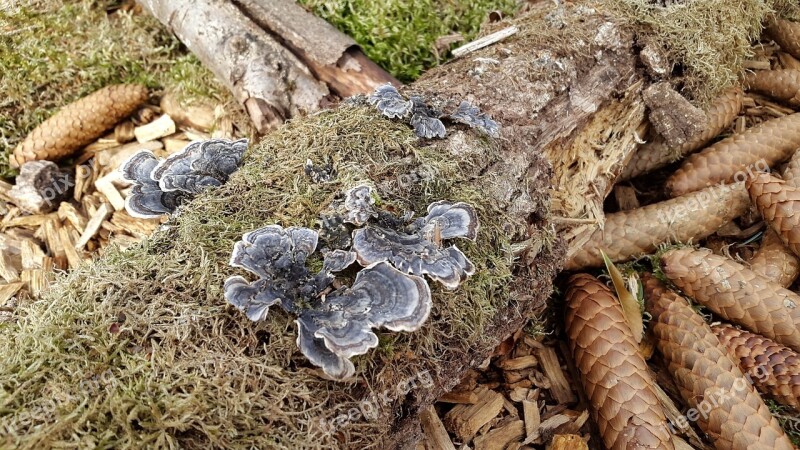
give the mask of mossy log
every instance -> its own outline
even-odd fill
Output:
[[[19,308],[16,321],[0,331],[0,444],[16,448],[76,447],[287,448],[410,448],[421,436],[417,413],[458,382],[464,372],[485,360],[499,342],[543,311],[565,254],[566,243],[556,235],[556,226],[569,240],[568,227],[602,218],[602,200],[635,144],[634,131],[644,119],[633,39],[612,17],[587,7],[546,4],[514,20],[519,34],[436,69],[409,88],[429,100],[469,101],[502,123],[501,138],[492,139],[466,128],[451,127],[445,140],[419,141],[407,125],[382,117],[370,107],[346,105],[289,122],[250,148],[241,169],[225,185],[196,197],[151,238],[127,251],[113,250],[59,280],[47,298]],[[254,323],[226,303],[221,292],[224,278],[240,272],[228,266],[231,249],[244,232],[272,223],[319,228],[319,217],[340,193],[364,181],[374,186],[383,209],[422,212],[430,202],[442,199],[468,202],[477,208],[482,227],[475,243],[459,244],[478,271],[454,292],[432,284],[434,307],[427,325],[413,333],[381,332],[379,347],[355,359],[357,377],[349,382],[328,381],[297,351],[294,318],[276,309],[265,321]],[[338,175],[333,182],[315,184],[303,169],[307,158],[316,164],[332,163]]]

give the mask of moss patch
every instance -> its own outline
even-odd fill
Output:
[[[7,155],[32,129],[66,104],[109,84],[125,82],[138,82],[153,88],[170,88],[190,99],[204,99],[219,103],[231,102],[232,98],[217,82],[211,73],[153,18],[146,14],[134,14],[124,11],[113,1],[72,0],[66,2],[45,0],[36,2],[24,2],[18,6],[0,9],[0,132],[0,176],[8,176]]]
[[[438,147],[420,147],[408,126],[386,120],[361,107],[345,107],[289,123],[249,150],[243,167],[225,186],[198,197],[162,230],[139,246],[125,251],[112,251],[94,264],[86,265],[60,280],[46,299],[20,308],[18,320],[0,330],[0,444],[16,448],[75,447],[126,448],[177,446],[185,448],[322,448],[380,446],[380,437],[387,435],[390,420],[346,419],[330,435],[321,431],[320,418],[327,423],[354,408],[363,408],[363,400],[372,394],[389,392],[387,402],[373,402],[378,411],[396,411],[406,396],[396,387],[431,379],[440,384],[455,382],[453,374],[436,372],[445,363],[466,365],[470,349],[486,347],[490,319],[500,308],[515,308],[515,300],[509,296],[513,278],[520,293],[537,277],[520,268],[512,277],[514,261],[506,227],[509,218],[481,194],[482,170],[497,160],[496,144],[468,134],[489,156],[480,161],[453,157]],[[429,323],[416,333],[381,333],[380,347],[355,360],[359,381],[349,386],[323,380],[296,348],[296,329],[292,318],[275,307],[266,321],[254,324],[223,300],[222,280],[240,271],[227,266],[233,244],[245,232],[270,223],[318,228],[318,217],[338,194],[361,181],[375,185],[383,208],[423,213],[427,204],[437,199],[464,200],[476,205],[481,222],[477,243],[458,241],[458,245],[476,265],[478,272],[456,291],[447,291],[433,282],[434,306]],[[307,157],[316,163],[330,158],[340,175],[334,183],[314,184],[302,171]],[[402,182],[404,175],[421,173],[423,169],[437,174]]]
[[[676,2],[664,8],[649,0],[615,0],[609,3],[610,8],[636,28],[637,35],[642,43],[651,42],[663,48],[672,63],[681,64],[685,92],[700,103],[706,102],[718,95],[721,91],[734,83],[743,70],[743,64],[750,52],[751,43],[759,38],[762,28],[762,22],[769,14],[777,11],[781,15],[789,17],[797,15],[798,7],[785,0],[739,0],[735,1],[717,0]]]
[[[441,62],[434,49],[438,38],[455,33],[461,34],[467,42],[476,36],[482,23],[487,19],[489,12],[497,10],[508,16],[516,10],[518,0],[449,0],[445,1],[429,0],[299,0],[304,5],[354,39],[362,46],[369,57],[402,81],[412,81],[421,75],[423,71],[435,66]],[[460,44],[446,45],[446,51]]]

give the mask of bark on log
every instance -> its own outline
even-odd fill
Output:
[[[328,147],[341,140],[342,127],[350,140],[362,142],[365,127],[387,119],[326,113],[295,122],[262,143],[260,158],[250,157],[228,185],[208,193],[204,205],[217,215],[210,221],[193,201],[162,233],[185,229],[187,235],[157,235],[141,250],[160,259],[146,268],[126,267],[132,273],[120,272],[112,257],[100,259],[84,273],[99,282],[82,284],[78,275],[55,287],[55,294],[79,284],[68,296],[55,295],[41,315],[20,321],[20,333],[59,333],[47,342],[62,342],[81,335],[81,340],[64,348],[69,352],[101,347],[104,368],[96,368],[95,358],[65,357],[88,372],[110,370],[116,382],[91,391],[94,415],[84,414],[80,401],[60,408],[58,413],[5,427],[20,430],[13,443],[41,444],[37,437],[64,446],[112,435],[121,443],[134,442],[157,426],[162,444],[197,448],[232,447],[412,448],[421,436],[419,413],[459,382],[465,371],[489,357],[497,344],[543,310],[564,257],[565,243],[552,235],[554,224],[571,240],[575,224],[590,228],[602,220],[602,204],[626,158],[636,147],[634,130],[643,123],[642,76],[636,69],[634,39],[624,26],[600,10],[567,3],[559,6],[560,26],[547,18],[556,6],[545,2],[513,22],[521,31],[507,40],[433,70],[411,88],[418,93],[455,106],[464,98],[494,117],[503,127],[500,140],[491,140],[461,128],[450,129],[446,140],[422,141],[408,152],[395,141],[399,133],[381,128],[381,149],[371,149],[363,160],[337,160],[340,170],[357,171],[378,188],[383,204],[422,205],[448,182],[422,172],[430,158],[446,158],[449,170],[468,175],[460,190],[487,207],[480,220],[501,222],[493,236],[511,241],[509,247],[480,239],[476,245],[496,262],[513,261],[513,277],[479,283],[478,276],[493,276],[489,264],[457,291],[434,290],[433,323],[400,338],[393,353],[372,352],[360,358],[356,384],[333,383],[316,377],[295,347],[296,328],[277,311],[265,325],[252,325],[222,300],[220,279],[202,271],[209,265],[227,267],[226,255],[202,242],[178,256],[169,249],[214,227],[214,241],[233,242],[240,229],[241,204],[254,215],[291,225],[322,206],[306,201],[273,213],[263,203],[290,190],[322,191],[331,200],[345,187],[338,182],[308,188],[309,181],[275,173],[251,185],[236,187],[235,180],[247,175],[261,177],[275,165],[262,154],[281,155],[283,171],[303,166],[294,150],[281,147],[282,139],[326,144],[313,157],[342,157]],[[191,47],[200,41],[217,51],[199,56],[231,85],[240,100],[264,107],[266,124],[303,104],[315,108],[323,91],[297,56],[273,45],[251,21],[235,31],[208,11],[218,6],[228,19],[239,13],[215,0],[165,2],[150,0],[147,7],[168,22]],[[37,352],[36,340],[20,339],[12,332],[0,336],[0,365],[47,366],[54,355]],[[30,372],[19,370],[5,408],[29,409],[54,389]],[[476,295],[485,297],[480,340],[468,333],[477,324],[448,322]],[[63,308],[84,315],[48,329],[42,321],[58,319],[59,301],[81,301],[81,308]],[[91,317],[123,317],[121,338],[109,337],[108,324],[96,324],[85,318],[95,310],[104,312]],[[170,382],[169,389],[146,391],[147,398],[128,401],[128,386],[149,386],[162,379]],[[156,315],[146,293],[169,294],[171,310]],[[377,159],[385,167],[399,167],[422,181],[408,185],[396,173],[371,170]],[[204,395],[223,401],[238,401],[222,413],[196,401]],[[297,91],[287,92],[264,83],[263,77],[294,81]],[[369,418],[347,419],[348,408],[376,407]],[[109,299],[129,282],[138,284],[134,298]],[[284,63],[265,72],[252,64],[274,56]],[[319,434],[318,425],[346,414],[331,434]],[[196,356],[212,349],[225,356],[208,366]],[[286,396],[267,406],[257,401],[277,388]],[[253,72],[234,72],[214,60],[236,60],[234,67],[254,68]],[[241,382],[235,400],[217,383]],[[490,298],[499,283],[509,290],[502,298]],[[261,361],[277,352],[281,356],[265,369]],[[160,264],[176,268],[169,274],[158,272]],[[21,362],[5,351],[37,360]],[[420,383],[420,374],[428,374],[433,383]],[[69,427],[57,419],[68,413]],[[339,135],[328,130],[335,121]],[[171,344],[169,356],[159,349]],[[147,400],[154,406],[136,406]]]
[[[176,0],[140,0],[141,4],[181,40],[228,88],[247,111],[258,131],[262,133],[273,129],[289,118],[316,111],[330,103],[335,95],[342,97],[370,91],[377,85],[396,80],[365,57],[352,40],[288,0],[267,1],[251,0]]]

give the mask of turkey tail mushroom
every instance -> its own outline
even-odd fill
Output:
[[[800,350],[800,296],[758,275],[749,269],[725,257],[714,255],[710,250],[702,249],[681,248],[668,251],[661,256],[661,267],[665,276],[688,296],[710,309],[724,319],[737,324],[751,331],[770,338],[797,351]]]
[[[749,375],[757,389],[780,404],[788,406],[800,412],[800,355],[790,349],[762,336],[742,330],[726,324],[720,324],[711,327],[721,343],[735,359],[742,371]]]
[[[698,153],[690,155],[666,182],[666,187],[673,197],[702,189],[709,185],[738,181],[743,181],[755,172],[764,171],[778,163],[787,160],[800,145],[800,112],[767,121],[711,145]]]
[[[575,274],[569,279],[567,293],[566,330],[571,351],[585,391],[589,400],[603,440],[607,449],[674,449],[666,419],[645,362],[626,320],[619,302],[605,285],[591,275],[585,274]]]
[[[738,115],[742,107],[743,95],[739,87],[729,90],[724,93],[711,104],[706,114],[708,118],[708,123],[704,131],[694,137],[687,142],[677,147],[669,147],[661,137],[642,145],[633,155],[620,176],[620,181],[627,180],[663,167],[701,148],[725,130]]]
[[[700,412],[697,419],[702,430],[708,434],[717,449],[742,450],[787,450],[795,448],[760,396],[728,354],[712,331],[700,315],[694,311],[684,298],[669,290],[652,276],[643,276],[647,306],[653,317],[652,327],[658,349],[662,354],[683,398],[689,406]]]
[[[714,186],[676,198],[634,209],[606,215],[603,228],[595,230],[590,238],[582,247],[571,250],[564,268],[571,270],[592,267],[601,267],[603,263],[601,251],[605,252],[613,262],[625,261],[641,255],[653,252],[660,245],[667,242],[687,242],[704,238],[712,234],[722,226],[744,213],[751,204],[743,184],[738,184]]]

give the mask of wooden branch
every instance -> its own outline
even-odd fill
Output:
[[[319,80],[327,84],[334,93],[341,97],[348,97],[356,94],[372,92],[380,84],[391,83],[399,86],[400,82],[366,57],[353,39],[341,33],[325,21],[306,11],[293,0],[232,0],[250,18],[261,27],[268,31],[288,49],[304,62]]]
[[[319,110],[322,101],[329,93],[327,87],[316,79],[305,65],[271,36],[248,18],[233,4],[224,0],[139,0],[143,7],[171,30],[228,88],[247,111],[259,132],[266,132],[294,115]]]

